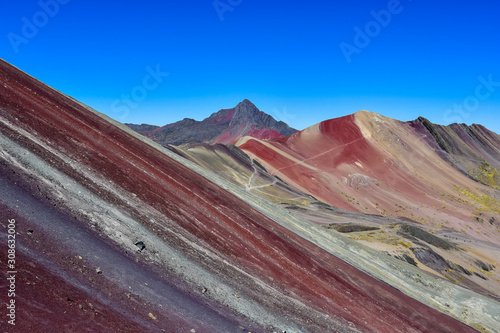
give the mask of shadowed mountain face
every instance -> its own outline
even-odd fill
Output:
[[[197,143],[215,143],[232,144],[238,139],[245,136],[255,137],[261,139],[277,138],[295,133],[295,129],[291,128],[283,122],[277,121],[269,115],[261,111],[252,103],[246,99],[235,107],[230,109],[223,109],[213,114],[202,121],[186,118],[178,122],[160,127],[149,125],[142,125],[126,124],[130,128],[162,145],[189,145]]]
[[[425,140],[436,152],[440,157],[465,174],[471,174],[471,169],[478,169],[484,161],[489,164],[494,168],[500,169],[500,136],[497,134],[488,130],[484,126],[475,124],[471,126],[463,124],[453,124],[449,126],[434,125],[425,118],[420,117],[419,119],[408,123],[414,130],[422,136]]]
[[[4,228],[15,219],[16,237],[16,331],[43,331],[72,332],[84,330],[102,332],[271,332],[283,330],[292,332],[474,332],[472,328],[408,296],[412,291],[416,297],[441,309],[445,305],[448,313],[472,325],[490,328],[498,327],[497,304],[476,294],[421,274],[417,283],[414,268],[400,267],[396,273],[388,267],[399,267],[397,263],[301,219],[200,167],[141,137],[128,128],[46,86],[0,60],[0,222]],[[250,165],[246,168],[267,177],[262,167],[237,150],[228,148],[227,154]],[[278,193],[302,194],[283,184]],[[1,302],[8,303],[6,290],[2,287]],[[423,238],[422,233],[407,229],[410,234]],[[7,245],[7,234],[4,230],[0,239]],[[5,264],[8,256],[3,252],[0,263]],[[6,282],[7,272],[4,268],[0,276]],[[376,279],[358,269],[353,264],[374,275]],[[379,280],[396,285],[404,293]],[[7,325],[3,313],[2,326]]]

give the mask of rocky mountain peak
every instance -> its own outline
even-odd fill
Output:
[[[243,136],[249,135],[261,138],[265,138],[291,135],[297,131],[290,127],[285,122],[275,120],[273,117],[261,111],[248,99],[245,99],[232,108],[219,110],[202,121],[197,121],[192,119],[186,118],[175,123],[166,125],[160,128],[156,127],[145,127],[149,125],[140,125],[126,124],[131,128],[163,145],[170,144],[176,145],[202,143],[202,142],[211,143],[225,143],[232,142]]]

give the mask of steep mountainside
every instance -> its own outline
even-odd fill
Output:
[[[229,182],[141,136],[124,126],[50,88],[0,60],[0,224],[4,227],[0,237],[7,245],[7,228],[16,230],[16,332],[128,331],[133,332],[276,332],[473,332],[470,326],[491,331],[500,324],[497,302],[433,277],[422,271],[335,234],[252,194],[250,190]],[[258,182],[271,180],[263,168],[236,149],[220,147],[231,159],[243,163]],[[282,183],[278,193],[302,194]],[[2,288],[1,301],[7,304],[7,290]],[[0,277],[6,282],[8,270],[1,270]],[[422,238],[418,231],[408,228],[408,232]],[[7,259],[5,251],[0,260],[5,266]]]
[[[297,131],[291,128],[286,124],[280,121],[276,121],[273,117],[261,111],[252,103],[246,98],[235,107],[230,109],[223,109],[213,114],[202,121],[186,118],[178,122],[160,127],[149,125],[142,125],[126,124],[130,128],[162,145],[189,145],[197,143],[218,143],[229,144],[233,143],[238,139],[244,136],[249,136],[261,139],[277,138],[295,133]]]
[[[496,165],[500,162],[497,158],[500,145],[497,136],[488,131],[462,137],[442,139],[441,147],[430,132],[416,129],[415,123],[405,123],[368,112],[363,111],[349,116],[328,120],[287,137],[264,141],[249,137],[239,140],[237,145],[251,156],[256,158],[271,172],[287,182],[325,202],[340,208],[367,213],[399,215],[403,212],[410,218],[417,220],[430,220],[436,224],[444,221],[459,229],[466,229],[465,222],[471,220],[470,212],[476,210],[463,207],[456,210],[450,202],[461,196],[467,196],[459,189],[474,191],[479,195],[491,195],[493,206],[483,207],[482,217],[487,219],[498,216],[500,208],[494,205],[494,198],[500,198],[497,190],[480,184],[468,177],[454,167],[439,156],[453,156],[455,160],[474,158],[475,163],[485,159]],[[493,225],[484,225],[480,238],[496,242],[500,241]],[[453,155],[440,148],[446,144],[457,152]],[[436,207],[429,218],[428,212],[422,207]],[[473,151],[475,155],[464,155],[458,150]]]
[[[239,140],[237,146],[266,169],[270,176],[282,180],[288,185],[314,198],[298,204],[280,193],[281,201],[296,213],[317,223],[336,230],[349,230],[349,237],[373,248],[395,256],[453,282],[500,300],[500,275],[496,269],[500,255],[500,193],[498,173],[494,167],[499,164],[500,142],[497,135],[478,125],[468,127],[464,125],[436,126],[423,119],[405,123],[363,110],[349,116],[328,120],[287,137],[264,141],[247,137]],[[343,210],[370,215],[357,217],[364,226],[344,227],[336,224],[360,222],[346,220]],[[270,196],[269,188],[261,184],[252,191],[263,196]],[[387,223],[369,216],[375,216],[391,218],[397,217],[408,222],[394,221]],[[319,211],[315,199],[337,208]]]
[[[281,330],[297,332],[424,332],[473,332],[471,328],[375,279],[332,254],[345,252],[345,241],[332,235],[321,237],[321,247],[313,235],[315,228],[303,228],[306,222],[281,212],[279,208],[271,205],[139,136],[129,129],[52,89],[0,60],[0,221],[3,227],[15,224],[17,245],[16,252],[16,329],[22,332],[48,331],[71,332],[82,330],[105,332],[115,331],[224,332],[271,332]],[[462,311],[465,299],[474,301],[483,311],[470,310],[466,320],[472,324],[480,322],[489,327],[495,323],[488,311],[495,306],[480,296],[457,289],[452,310]],[[424,294],[437,294],[452,287],[422,276],[426,283]],[[359,254],[350,251],[350,260],[373,255],[365,250]],[[7,232],[1,232],[2,241],[7,245]],[[6,282],[7,270],[2,270],[1,277]],[[7,293],[4,289],[1,298],[6,303]],[[398,283],[398,277],[386,277]],[[6,264],[5,252],[0,261]]]
[[[234,146],[201,144],[185,149],[170,149],[239,186],[246,191],[283,206],[292,214],[302,217],[325,228],[324,233],[340,233],[364,245],[418,267],[437,276],[494,299],[500,300],[500,277],[496,269],[497,259],[500,255],[500,246],[494,242],[499,233],[498,203],[494,189],[487,189],[489,196],[480,197],[465,189],[452,187],[447,197],[435,187],[453,167],[438,157],[440,149],[430,133],[416,132],[419,140],[404,131],[412,131],[413,123],[403,123],[370,113],[359,113],[355,115],[327,121],[287,138],[263,141],[262,146],[275,148],[270,152],[259,150],[263,155],[253,154],[246,144],[250,142],[255,149],[255,139],[243,139],[240,148],[247,149],[248,154]],[[347,203],[342,209],[338,208],[343,202],[327,205],[319,190],[327,188]],[[359,172],[352,172],[335,181],[335,173],[344,168],[351,162],[355,167],[374,172],[372,176]],[[461,172],[453,171],[458,184],[479,185]],[[285,143],[304,154],[300,159],[282,149]],[[375,213],[361,205],[363,199],[376,208]],[[427,156],[435,165],[423,166],[422,156]],[[294,162],[281,165],[276,169],[276,164],[282,162],[283,156]],[[413,141],[411,147],[401,141],[401,137]],[[448,145],[461,146],[459,142],[448,141]],[[420,168],[421,175],[414,173],[411,168]],[[323,128],[323,134],[317,132],[315,128]],[[428,149],[428,143],[438,148]],[[358,117],[359,125],[353,120]],[[308,140],[304,145],[300,140]],[[394,200],[394,208],[389,200]]]

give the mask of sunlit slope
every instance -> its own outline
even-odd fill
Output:
[[[440,225],[473,233],[477,239],[500,243],[498,221],[500,196],[498,191],[475,181],[440,157],[440,152],[428,142],[433,139],[409,124],[365,111],[360,111],[353,115],[325,121],[285,138],[265,141],[251,138],[243,138],[238,142],[238,146],[261,163],[274,175],[321,200],[337,207],[353,211],[384,215],[403,216],[423,224],[436,226]],[[493,223],[476,223],[477,217]],[[474,222],[473,231],[466,227]]]
[[[374,267],[376,255],[367,250],[347,249],[349,242],[304,226],[308,223],[291,216],[274,206],[176,156],[118,124],[32,78],[4,62],[0,62],[0,140],[1,222],[4,227],[7,219],[16,218],[19,243],[19,326],[20,331],[76,331],[82,328],[97,331],[112,331],[233,332],[243,330],[261,332],[281,330],[303,332],[354,331],[399,332],[438,331],[442,332],[473,331],[468,327],[431,307],[442,310],[443,292],[457,295],[447,313],[469,324],[495,325],[496,319],[490,314],[475,309],[463,316],[464,300],[474,299],[480,307],[494,303],[479,296],[427,277],[428,284],[419,291],[419,298],[432,308],[352,266],[359,265],[380,279],[378,267],[387,266],[389,261],[383,260]],[[402,279],[396,274],[385,274],[383,278],[408,292],[412,283]],[[429,295],[437,292],[439,299],[430,302]]]

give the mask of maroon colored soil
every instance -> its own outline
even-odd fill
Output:
[[[81,170],[90,168],[107,180],[136,195],[144,204],[161,212],[165,218],[161,225],[143,222],[144,227],[149,229],[166,242],[217,275],[220,281],[236,286],[243,297],[254,300],[276,316],[286,318],[304,331],[319,332],[356,330],[371,332],[473,332],[471,328],[409,297],[362,272],[277,224],[236,197],[150,146],[113,126],[68,98],[23,74],[4,62],[0,62],[0,132],[50,163],[103,199],[141,221],[148,221],[146,217],[100,185],[89,181]],[[152,331],[163,328],[168,332],[186,332],[193,328],[198,332],[237,332],[240,325],[252,332],[264,332],[265,328],[248,320],[233,309],[221,308],[206,296],[192,290],[177,276],[171,276],[159,266],[146,262],[136,262],[137,254],[126,253],[100,231],[89,228],[86,220],[75,227],[67,209],[37,195],[36,185],[40,186],[42,192],[50,192],[50,186],[19,172],[16,167],[5,162],[1,176],[4,184],[18,187],[8,190],[5,195],[26,195],[26,203],[2,199],[2,224],[6,218],[18,218],[22,235],[30,228],[38,230],[29,237],[22,236],[18,250],[20,295],[18,299],[21,332],[31,330],[37,322],[56,331],[70,331],[76,328],[100,331]],[[200,251],[182,239],[192,240],[201,247],[217,253],[222,259],[239,269],[230,276],[224,272],[222,262],[202,264]],[[361,139],[355,146],[338,152],[335,162],[353,159],[352,149],[370,149],[369,144]],[[127,298],[129,283],[141,282],[146,279],[150,282],[148,292],[141,289]],[[35,134],[44,143],[39,145],[20,135],[19,128]],[[49,147],[79,164],[74,169],[49,151]],[[281,302],[286,296],[302,303],[301,312]],[[103,274],[92,277],[95,266],[108,267],[110,274],[103,268]],[[272,291],[254,288],[256,279],[267,285]],[[358,138],[360,134],[353,128],[345,142]],[[11,131],[4,123],[4,118],[15,125],[17,130]],[[322,131],[335,132],[339,128],[326,126]],[[76,257],[81,254],[88,262],[80,263]],[[315,312],[330,317],[312,317]],[[150,312],[156,316],[156,321],[147,316]],[[2,301],[6,294],[2,287]],[[159,301],[165,309],[158,308]],[[27,286],[30,281],[37,284]]]

